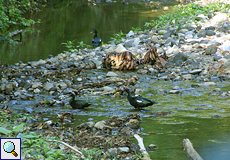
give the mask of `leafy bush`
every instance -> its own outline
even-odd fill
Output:
[[[23,16],[28,12],[35,12],[39,11],[38,4],[38,2],[33,0],[0,0],[0,38],[4,38],[9,34],[11,29],[17,27],[23,27],[30,26],[35,23],[35,21],[31,19],[27,19]]]

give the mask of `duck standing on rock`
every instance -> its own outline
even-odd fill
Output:
[[[83,109],[91,105],[92,104],[85,102],[87,101],[79,100],[75,100],[75,94],[74,93],[70,93],[71,98],[69,102],[70,106],[74,109]]]
[[[102,41],[101,38],[97,37],[97,30],[93,29],[90,33],[95,33],[94,37],[92,41],[93,47],[96,47],[100,45]]]
[[[128,88],[125,89],[125,90],[128,94],[127,98],[130,104],[136,108],[138,109],[142,109],[141,108],[150,106],[154,104],[157,104],[157,102],[150,100],[141,96],[133,96],[133,98],[130,94],[130,92]]]

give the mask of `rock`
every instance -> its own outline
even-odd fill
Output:
[[[168,62],[165,64],[165,68],[172,68],[176,65],[172,62]]]
[[[202,71],[202,69],[195,69],[189,72],[189,73],[194,75],[197,74],[201,73]]]
[[[46,82],[43,87],[45,90],[50,91],[50,89],[54,87],[54,84],[49,82]]]
[[[192,80],[193,78],[191,74],[184,74],[186,75],[182,75],[182,78],[185,80]]]
[[[111,71],[109,71],[106,76],[109,77],[117,77],[119,76],[115,73]]]
[[[115,50],[115,52],[118,52],[119,53],[127,51],[127,50],[122,44],[118,44]]]
[[[178,90],[171,90],[170,89],[169,94],[177,94],[181,92]]]
[[[128,34],[127,33],[126,38],[133,37],[134,37],[135,34],[134,33],[131,29]]]
[[[206,37],[206,30],[201,30],[197,35],[197,37],[201,38],[202,37]]]
[[[218,85],[214,82],[205,82],[197,85],[200,87],[213,86]]]
[[[42,88],[43,87],[41,82],[33,82],[32,85],[32,89],[38,88]]]
[[[101,121],[97,122],[94,126],[95,128],[100,129],[102,130],[106,125],[105,126],[106,122],[104,121]]]
[[[147,74],[148,72],[148,71],[144,69],[140,69],[136,72],[139,74]]]
[[[224,42],[221,46],[218,47],[223,51],[230,51],[230,41],[226,41],[228,42]]]
[[[212,36],[216,34],[215,32],[211,30],[207,30],[206,33],[207,36]]]
[[[220,13],[216,15],[210,20],[211,25],[216,26],[216,25],[221,23],[225,21],[229,21],[229,18],[227,14],[225,13]]]
[[[104,85],[103,90],[109,92],[110,91],[114,91],[115,89],[111,87],[107,86],[105,86]]]
[[[83,80],[81,77],[77,77],[77,81],[80,82]]]
[[[110,157],[117,157],[118,153],[118,149],[116,148],[111,148],[107,150],[106,154]]]
[[[133,46],[134,45],[135,46],[139,44],[140,42],[140,38],[134,38]]]
[[[208,46],[207,47],[205,51],[206,56],[207,55],[211,55],[216,53],[217,49],[217,48],[216,44],[212,44]]]
[[[178,53],[178,54],[174,56],[173,61],[174,63],[179,62],[177,61],[183,62],[187,60],[187,56],[186,55],[182,53]]]
[[[24,91],[20,90],[16,90],[18,91],[14,92],[14,96],[18,97],[19,96],[24,94]]]
[[[221,64],[224,64],[225,63],[229,60],[225,58],[221,58],[217,61]]]
[[[41,90],[37,88],[32,91],[36,94],[37,94],[41,92]]]
[[[69,86],[64,82],[58,82],[60,83],[56,83],[56,87],[57,87],[63,90],[64,89],[65,89]]]
[[[217,61],[223,57],[221,56],[214,56],[213,59],[215,61]]]
[[[128,153],[129,151],[129,147],[119,147],[118,150],[119,153]]]
[[[134,42],[134,40],[132,38],[131,40],[127,40],[124,42],[124,46],[129,48],[130,46],[131,48]]]

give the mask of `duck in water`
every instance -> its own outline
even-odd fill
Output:
[[[69,102],[70,106],[74,109],[83,109],[91,105],[91,104],[85,101],[81,100],[75,100],[75,94],[74,93],[70,93],[71,98]]]
[[[130,104],[136,108],[139,109],[150,106],[154,104],[157,104],[157,102],[150,100],[141,96],[131,96],[130,92],[128,88],[125,88],[125,90],[128,94],[127,98]]]

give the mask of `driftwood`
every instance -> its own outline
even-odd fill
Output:
[[[120,53],[114,52],[106,55],[103,59],[102,63],[104,68],[110,68],[120,70],[130,70],[135,69],[137,59],[136,58],[131,52],[127,51]]]
[[[3,41],[8,39],[9,38],[16,36],[16,35],[20,34],[20,39],[18,40],[18,39],[16,40],[22,42],[20,41],[22,41],[22,37],[21,32],[22,34],[23,30],[17,30],[13,32],[12,32],[5,37],[7,38],[0,39],[0,41]]]
[[[189,158],[191,160],[204,160],[202,158],[196,151],[193,147],[192,144],[189,139],[183,139],[183,140],[181,144],[184,148],[184,150]]]
[[[66,146],[78,153],[79,155],[83,155],[83,153],[77,149],[62,141],[54,140],[47,140],[45,141],[53,142],[57,142],[61,143]]]
[[[151,160],[151,159],[148,153],[145,148],[143,141],[143,138],[138,135],[139,134],[134,134],[134,137],[137,139],[139,147],[140,147],[140,151],[142,152],[144,157],[141,159],[146,160]]]
[[[145,54],[143,62],[145,63],[156,64],[156,66],[160,68],[164,68],[166,63],[168,62],[168,58],[165,52],[161,55],[160,56],[157,52],[157,48],[155,46],[153,47],[152,45],[148,44],[146,45],[149,47],[149,51]]]

